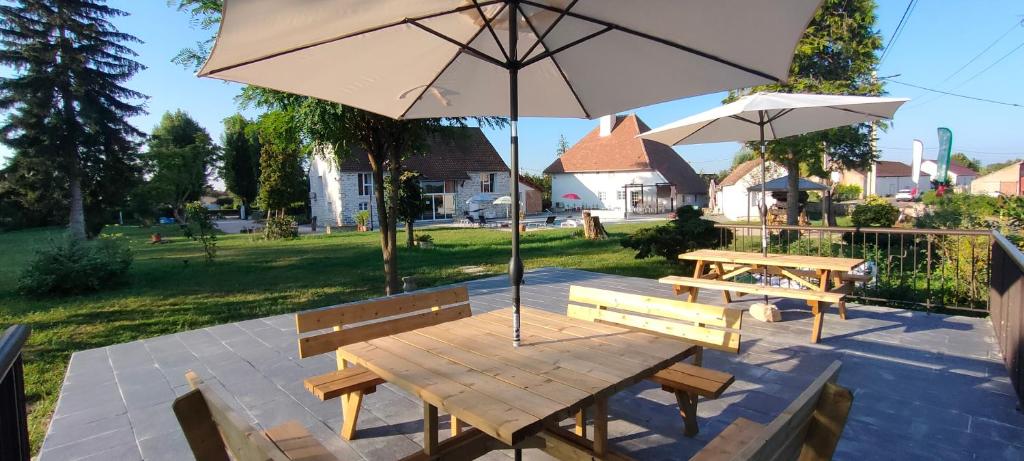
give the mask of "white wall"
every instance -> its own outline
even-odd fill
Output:
[[[748,187],[761,184],[761,168],[755,168],[734,184],[719,188],[716,198],[719,208],[724,216],[731,220],[745,220],[749,218],[759,220],[758,205],[760,201],[760,192],[748,193]],[[769,162],[766,176],[768,181],[787,175],[787,170],[782,166]],[[770,192],[765,199],[767,207],[771,207],[775,202]]]
[[[590,208],[597,208],[617,210],[622,210],[627,203],[627,199],[619,198],[618,194],[626,184],[636,184],[653,185],[667,182],[659,172],[651,170],[644,171],[622,172],[566,173],[552,175],[552,204],[556,207],[560,202],[565,207],[581,205]],[[569,193],[574,193],[580,196],[581,200],[576,201],[563,199],[562,196]],[[676,206],[683,204],[686,198],[681,194],[677,194],[675,201]],[[598,197],[600,192],[604,192],[604,201]],[[649,189],[649,197],[654,197],[654,191]]]
[[[310,167],[309,177],[310,189],[310,201],[312,214],[317,220],[319,226],[331,225],[336,226],[340,224],[341,218],[341,184],[339,174],[334,162],[323,160],[318,154],[314,159]]]
[[[910,176],[903,177],[877,177],[875,183],[876,187],[873,195],[888,197],[894,196],[900,189],[912,189],[917,186],[921,191],[929,189],[930,186],[915,185]],[[927,180],[922,180],[923,184],[928,184]]]

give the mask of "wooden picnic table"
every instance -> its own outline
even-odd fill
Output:
[[[706,283],[691,281],[688,289],[691,301],[695,301],[700,288],[722,289],[724,303],[731,303],[730,291],[803,299],[812,307],[814,322],[810,340],[815,343],[820,340],[823,322],[824,311],[832,302],[837,300],[840,318],[845,319],[845,301],[835,296],[848,294],[852,288],[850,272],[866,262],[863,258],[855,258],[772,254],[704,249],[680,254],[678,259],[695,261],[696,265],[693,278],[708,279]],[[766,271],[771,275],[783,277],[808,290],[797,290],[789,288],[734,283],[730,280],[744,273]],[[711,268],[710,275],[704,272]]]
[[[424,401],[424,450],[408,459],[429,459],[458,451],[461,456],[482,454],[493,448],[540,448],[557,458],[572,459],[582,455],[613,459],[627,459],[608,450],[607,431],[608,398],[616,393],[700,351],[701,346],[636,330],[579,320],[533,308],[522,308],[522,346],[513,349],[511,335],[512,309],[509,308],[345,346],[337,351],[344,359],[361,365]],[[559,422],[593,405],[593,441],[558,427]],[[443,442],[438,442],[438,408],[474,427]]]

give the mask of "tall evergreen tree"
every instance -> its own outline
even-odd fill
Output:
[[[878,53],[882,47],[882,39],[876,28],[875,0],[825,0],[798,43],[787,83],[760,86],[740,92],[731,92],[727,101],[734,100],[748,92],[767,91],[790,93],[814,93],[852,95],[882,95],[883,85],[872,76],[878,64]],[[768,158],[781,164],[788,169],[787,184],[787,223],[797,224],[799,211],[798,179],[802,171],[824,177],[829,173],[822,164],[822,153],[827,147],[833,168],[859,169],[867,166],[878,156],[871,146],[872,131],[867,123],[858,126],[838,128],[769,142],[766,150]],[[757,143],[752,143],[749,148],[758,150]]]
[[[258,137],[257,125],[240,114],[236,114],[224,120],[224,133],[222,142],[223,148],[220,175],[225,182],[226,188],[240,200],[246,211],[256,199],[259,191],[260,163],[260,156],[261,148]]]
[[[133,36],[117,31],[109,19],[128,14],[108,6],[101,0],[14,0],[0,6],[0,63],[15,69],[14,77],[0,78],[0,109],[9,114],[2,128],[2,142],[12,150],[17,160],[11,165],[27,169],[20,172],[24,178],[41,178],[41,182],[28,187],[58,185],[60,190],[50,190],[54,195],[66,197],[68,227],[72,235],[82,239],[86,234],[86,208],[98,210],[122,203],[138,174],[136,155],[139,141],[144,134],[126,121],[129,117],[144,113],[140,100],[146,96],[121,85],[144,67],[133,59],[136,55],[126,44],[140,42]]]

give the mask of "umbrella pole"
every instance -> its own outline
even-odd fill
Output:
[[[766,151],[764,129],[764,114],[762,111],[759,115],[761,119],[759,124],[760,134],[760,155],[762,162],[761,174],[762,178],[761,185],[761,201],[759,209],[761,216],[761,229],[762,233],[761,237],[762,255],[767,258],[768,249],[767,216],[768,215],[766,203]],[[768,286],[768,273],[766,264],[762,278],[762,286]],[[768,304],[768,298],[766,294],[763,299],[766,307]]]
[[[520,347],[520,288],[523,277],[523,266],[519,252],[520,240],[519,195],[518,134],[518,72],[517,45],[518,2],[511,1],[509,7],[509,83],[510,105],[509,109],[511,137],[510,142],[511,183],[512,207],[512,252],[509,270],[513,293],[513,347]]]

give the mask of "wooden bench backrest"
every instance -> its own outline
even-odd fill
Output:
[[[395,334],[471,316],[467,287],[432,289],[304,311],[296,314],[296,329],[299,334],[330,328],[334,331],[299,338],[299,357],[303,358],[334,351],[339,347],[388,335]]]
[[[763,429],[762,434],[740,450],[733,459],[740,460],[831,460],[846,422],[853,398],[852,394],[849,390],[835,384],[841,365],[841,361],[835,361],[795,400],[777,417]]]
[[[237,413],[194,373],[190,371],[186,375],[192,387],[191,391],[179,397],[173,402],[172,407],[188,443],[197,461],[228,461],[232,459],[239,461],[289,461],[289,457],[272,441],[263,432],[249,424],[247,420]]]
[[[681,338],[709,348],[738,353],[740,347],[742,311],[721,307],[681,301],[571,285],[569,298],[568,315],[574,318],[615,324]]]

